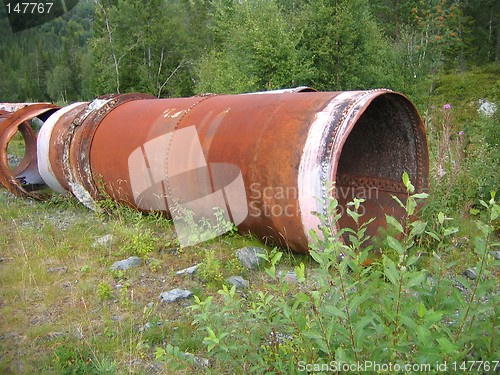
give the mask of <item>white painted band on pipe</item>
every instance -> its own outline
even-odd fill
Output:
[[[63,188],[54,173],[50,160],[49,153],[51,146],[51,138],[54,127],[62,116],[78,106],[86,102],[78,102],[62,108],[50,116],[45,122],[38,133],[37,140],[37,155],[38,169],[41,176],[45,183],[52,189],[60,194],[67,195],[68,191]]]
[[[340,154],[348,135],[369,102],[379,95],[393,91],[383,89],[377,90],[343,92],[330,101],[324,109],[316,114],[315,119],[310,127],[299,164],[298,185],[298,198],[303,229],[309,243],[313,241],[309,231],[314,230],[321,239],[321,232],[318,228],[320,220],[313,212],[324,213],[328,202],[322,202],[327,186],[323,186],[324,176],[328,176],[328,183],[335,184],[337,170]],[[328,160],[322,160],[329,142],[332,142],[332,150],[335,150]],[[333,133],[333,139],[329,139],[332,135],[331,127],[337,127]]]

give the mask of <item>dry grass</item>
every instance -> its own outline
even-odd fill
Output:
[[[188,289],[200,296],[215,294],[216,289],[195,276],[176,275],[176,271],[203,261],[207,249],[212,249],[222,264],[224,278],[240,270],[235,267],[234,250],[241,247],[256,244],[255,239],[236,235],[223,237],[191,248],[179,249],[175,247],[173,228],[166,219],[142,215],[120,207],[111,216],[94,214],[71,200],[55,198],[45,202],[17,199],[2,189],[0,195],[0,373],[61,373],[61,366],[57,361],[57,354],[75,351],[77,357],[81,350],[75,348],[81,344],[88,348],[98,362],[89,373],[105,373],[107,368],[112,373],[164,373],[165,368],[154,360],[154,349],[167,343],[178,345],[185,351],[203,351],[202,337],[192,328],[188,301],[170,304],[159,303],[159,293],[176,288]],[[140,267],[120,272],[109,270],[115,261],[134,255],[134,250],[145,258]],[[141,255],[141,250],[132,238],[140,233],[153,237],[154,251]],[[244,274],[255,285],[263,282],[263,273],[258,272],[252,275]],[[96,240],[107,234],[113,235],[113,241],[102,245],[95,245]],[[149,322],[152,327],[145,330],[144,325]]]

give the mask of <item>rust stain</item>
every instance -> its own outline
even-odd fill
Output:
[[[364,199],[365,219],[378,218],[368,227],[370,235],[385,224],[385,214],[404,215],[392,196],[404,198],[406,194],[400,178],[404,172],[408,172],[417,191],[425,191],[428,185],[429,166],[426,136],[423,124],[414,106],[401,94],[386,89],[348,92],[317,92],[309,87],[271,92],[234,95],[208,95],[188,98],[160,99],[141,94],[108,95],[87,103],[75,104],[54,117],[49,136],[45,136],[43,146],[49,148],[44,155],[46,168],[42,174],[53,189],[70,193],[90,208],[96,209],[95,202],[107,196],[143,211],[162,211],[171,216],[171,211],[177,207],[170,198],[174,195],[184,203],[221,192],[226,203],[245,210],[232,209],[228,214],[231,219],[243,216],[238,225],[239,230],[251,232],[262,239],[305,254],[311,242],[309,231],[317,228],[319,221],[315,213],[326,213],[330,184],[341,208],[355,197]],[[57,105],[35,104],[12,112],[0,111],[0,182],[17,196],[38,196],[23,187],[23,176],[36,170],[36,136],[27,121],[39,115],[56,111]],[[18,130],[25,139],[27,155],[13,172],[8,166],[6,151],[8,142]],[[244,188],[242,194],[236,195],[223,189],[240,182]],[[354,222],[345,214],[336,227],[354,227]],[[196,134],[195,140],[186,143],[181,134]],[[202,154],[194,152],[199,147]]]

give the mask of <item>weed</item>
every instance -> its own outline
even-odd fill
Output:
[[[112,289],[109,283],[105,282],[100,282],[97,287],[97,296],[102,300],[112,299],[113,295]]]
[[[223,269],[221,262],[216,258],[214,250],[207,250],[205,253],[204,259],[202,263],[201,262],[197,271],[197,275],[206,283],[209,288],[216,289],[220,288],[224,282]]]
[[[291,294],[286,283],[270,283],[267,291],[250,289],[243,295],[236,293],[236,288],[223,286],[218,292],[224,301],[220,307],[211,295],[202,300],[197,296],[191,308],[194,313],[193,323],[204,337],[203,342],[216,367],[229,372],[237,372],[243,369],[252,373],[304,373],[297,364],[306,363],[321,366],[335,361],[339,363],[391,363],[402,368],[404,363],[429,364],[431,370],[438,363],[469,360],[497,361],[496,336],[491,334],[496,325],[498,299],[493,274],[493,265],[488,255],[492,247],[493,223],[498,221],[500,210],[493,197],[488,203],[482,201],[481,205],[488,214],[487,221],[477,220],[478,235],[469,242],[477,256],[478,277],[473,284],[461,277],[456,278],[467,292],[463,292],[448,275],[448,265],[445,260],[452,237],[457,234],[457,228],[448,225],[450,221],[442,212],[437,216],[436,231],[417,217],[418,201],[428,197],[423,193],[416,194],[407,175],[402,178],[409,194],[405,201],[394,198],[407,214],[400,221],[386,215],[387,224],[397,235],[386,234],[385,243],[395,256],[382,255],[373,265],[367,266],[365,261],[372,256],[373,243],[365,230],[370,221],[361,221],[360,207],[363,201],[357,199],[348,205],[347,213],[358,225],[356,230],[345,228],[335,231],[335,224],[340,218],[336,201],[333,197],[326,216],[319,215],[322,224],[319,233],[310,233],[315,240],[310,253],[318,265],[316,288]],[[157,357],[166,361],[174,368],[194,368],[194,360],[174,345],[157,349]],[[418,241],[424,235],[444,244],[435,250],[429,262],[429,269],[418,266]],[[283,254],[275,249],[262,257],[268,262],[265,271],[271,279],[276,280],[276,268]],[[298,264],[296,270],[300,282],[306,281],[305,266]],[[350,241],[348,245],[339,239],[347,235]]]
[[[55,345],[52,362],[55,372],[59,374],[86,374],[91,375],[112,374],[116,374],[116,363],[106,358],[99,359],[89,345],[83,340],[66,340]]]
[[[135,224],[131,235],[126,238],[126,243],[122,246],[121,251],[123,254],[130,255],[134,255],[139,257],[143,259],[146,259],[150,253],[156,250],[156,246],[157,240],[154,236],[153,231],[145,227],[140,223]]]

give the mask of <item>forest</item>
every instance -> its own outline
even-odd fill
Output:
[[[438,73],[451,70],[465,72],[474,67],[500,61],[500,2],[493,0],[419,0],[241,0],[81,0],[77,6],[63,16],[40,26],[14,33],[10,29],[5,8],[0,6],[0,64],[2,75],[0,82],[0,97],[2,101],[49,101],[64,103],[89,99],[108,93],[142,92],[161,97],[188,96],[201,93],[239,93],[305,85],[320,90],[333,91],[387,87],[414,97],[422,94],[422,82],[427,80],[427,88],[432,90],[432,83]]]
[[[415,104],[424,125],[429,153],[429,188],[418,192],[405,171],[402,176],[405,199],[392,196],[404,215],[399,218],[386,214],[376,235],[368,235],[360,198],[348,203],[343,218],[333,194],[316,230],[310,230],[309,254],[298,254],[240,230],[228,221],[217,222],[228,233],[183,248],[171,220],[156,213],[145,214],[105,197],[92,212],[71,197],[52,193],[45,200],[19,199],[0,188],[0,374],[220,374],[427,373],[496,373],[500,369],[498,340],[500,247],[500,146],[500,0],[80,0],[76,6],[59,18],[22,31],[12,32],[6,8],[0,5],[0,102],[53,102],[60,105],[91,100],[104,94],[140,92],[163,98],[211,94],[232,94],[304,86],[326,91],[386,88],[401,92]],[[21,160],[27,148],[19,136],[3,150]],[[333,230],[347,214],[356,226]]]

